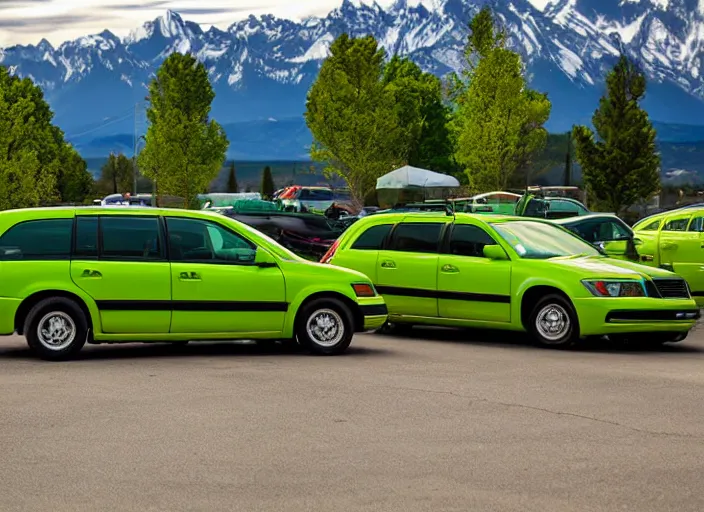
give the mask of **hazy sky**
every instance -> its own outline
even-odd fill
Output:
[[[321,15],[340,5],[343,0],[0,0],[0,47],[16,44],[35,44],[45,37],[55,46],[67,40],[108,29],[119,35],[125,35],[133,28],[164,13],[167,8],[181,13],[184,19],[204,24],[206,29],[212,24],[222,28],[251,14],[264,14],[269,13],[282,17],[296,19],[310,15]],[[391,5],[394,0],[376,0],[381,6]]]

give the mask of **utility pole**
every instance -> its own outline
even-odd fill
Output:
[[[133,143],[133,160],[133,194],[137,196],[137,132],[137,111],[139,103],[135,103],[134,108],[134,120]]]

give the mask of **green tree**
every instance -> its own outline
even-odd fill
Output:
[[[157,183],[160,194],[169,194],[183,198],[185,207],[197,207],[197,194],[206,189],[221,169],[229,143],[223,129],[216,121],[209,119],[212,102],[215,96],[206,68],[192,56],[174,53],[164,61],[149,87],[149,106],[147,113],[149,124],[145,146],[139,156],[139,166],[143,174]]]
[[[448,125],[450,110],[443,102],[442,82],[432,74],[423,72],[420,67],[409,59],[394,55],[384,67],[383,82],[386,89],[391,91],[395,97],[396,113],[400,125],[407,127],[406,160],[409,165],[430,169],[440,172],[454,172],[456,168],[453,157],[453,148]]]
[[[21,79],[10,74],[7,68],[0,66],[0,209],[38,206],[64,200],[73,194],[73,178],[85,179],[85,175],[81,175],[81,159],[72,147],[66,143],[63,132],[52,124],[53,113],[44,99],[42,91],[29,78]]]
[[[238,193],[238,185],[236,177],[236,173],[235,164],[233,160],[230,164],[226,191],[229,193]]]
[[[526,85],[520,55],[506,47],[506,38],[504,32],[495,28],[490,9],[485,6],[470,23],[470,34],[465,52],[467,65],[462,77],[452,76],[450,83],[450,91],[455,107],[451,124],[455,139],[455,159],[464,169],[471,187],[478,192],[503,189],[508,186],[517,170],[527,173],[534,155],[544,147],[547,139],[547,133],[543,126],[550,114],[551,104],[546,95],[529,89]]]
[[[98,186],[100,190],[110,194],[129,192],[133,186],[134,168],[132,160],[121,153],[117,154],[111,153],[105,163],[102,167],[100,177],[98,181]]]
[[[660,187],[660,158],[656,146],[656,133],[646,111],[639,104],[646,92],[646,80],[642,72],[626,56],[622,56],[607,76],[606,81],[607,93],[601,98],[599,108],[595,111],[592,121],[596,134],[589,127],[579,126],[574,128],[575,149],[576,157],[581,166],[584,181],[597,206],[619,214],[625,209],[639,201],[650,198]]]
[[[308,93],[305,118],[314,140],[311,149],[312,160],[325,163],[325,172],[328,178],[338,175],[344,179],[350,189],[352,200],[358,205],[362,204],[367,193],[375,187],[376,179],[407,162],[409,133],[413,129],[398,122],[396,94],[382,82],[385,54],[373,37],[351,38],[344,33],[331,44],[329,57],[324,61],[317,79]]]
[[[275,190],[275,187],[270,167],[266,166],[263,170],[262,175],[260,189],[260,193],[263,197],[268,199],[272,197]]]
[[[66,144],[64,147],[65,154],[62,165],[57,176],[57,186],[58,192],[61,202],[66,203],[83,203],[92,191],[94,184],[94,180],[91,174],[87,169],[87,165],[85,161],[72,146]]]

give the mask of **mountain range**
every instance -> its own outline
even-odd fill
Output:
[[[482,0],[422,0],[413,6],[406,0],[399,0],[387,9],[357,0],[346,0],[326,16],[293,21],[272,16],[248,17],[223,30],[213,27],[206,30],[171,11],[119,38],[108,30],[54,46],[44,39],[37,44],[0,49],[0,63],[19,76],[32,78],[43,90],[56,115],[56,122],[84,155],[97,156],[118,148],[132,153],[134,131],[141,135],[147,128],[144,113],[147,85],[162,61],[172,52],[190,52],[205,64],[216,93],[212,115],[225,127],[232,142],[228,156],[243,159],[294,159],[306,157],[310,136],[302,120],[306,94],[328,52],[329,45],[339,34],[373,35],[388,52],[408,56],[426,70],[439,76],[461,70],[469,20],[488,1]],[[661,127],[664,140],[683,142],[704,140],[704,83],[704,0],[510,0],[489,2],[509,35],[509,44],[523,56],[530,85],[548,93],[554,107],[547,128],[554,132],[565,131],[575,123],[588,123],[604,89],[604,76],[622,52],[636,60],[650,79],[644,106]]]

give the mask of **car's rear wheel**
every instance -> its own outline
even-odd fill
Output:
[[[87,340],[89,332],[88,319],[78,304],[71,299],[60,297],[55,297],[42,300],[31,309],[25,320],[24,331],[30,349],[38,356],[43,359],[56,361],[69,359],[82,349]]]
[[[343,353],[350,345],[354,332],[353,316],[346,305],[337,299],[327,298],[322,298],[314,300],[303,306],[297,317],[296,334],[300,345],[315,354],[326,355],[335,355]]]
[[[538,343],[543,346],[555,348],[566,348],[576,343],[579,338],[579,326],[577,316],[571,303],[559,294],[551,294],[540,299],[534,308],[530,316],[528,329]]]

